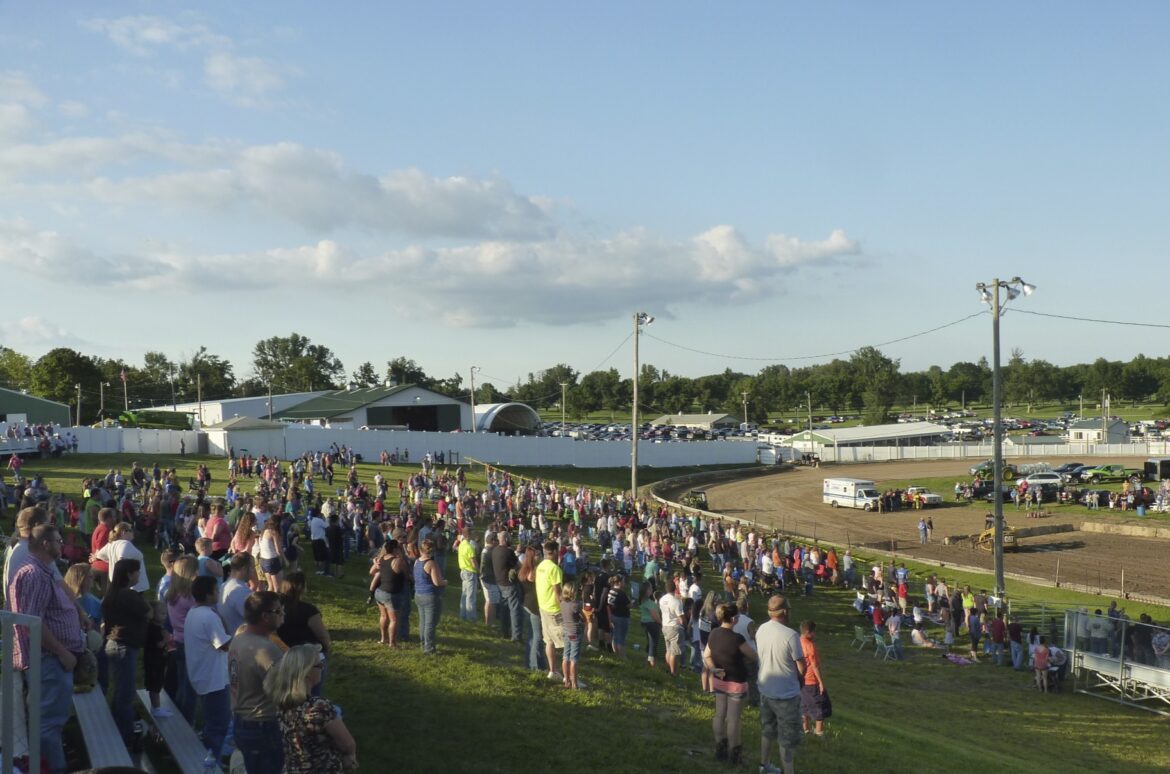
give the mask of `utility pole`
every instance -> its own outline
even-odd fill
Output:
[[[81,384],[77,383],[75,386],[77,390],[77,426],[80,427],[81,425],[81,413],[82,401]]]
[[[559,382],[562,390],[562,398],[561,405],[562,411],[561,436],[565,437],[566,415],[566,398],[568,382]]]
[[[470,387],[471,409],[472,418],[471,427],[471,431],[472,433],[476,432],[477,424],[475,406],[475,389],[474,376],[477,371],[482,370],[478,367],[473,365],[470,369]]]
[[[749,392],[743,391],[741,393],[743,401],[744,419],[744,424],[748,423],[748,398]]]
[[[104,419],[104,388],[110,386],[110,383],[102,381],[104,382],[99,382],[99,420]]]
[[[654,317],[646,313],[638,312],[633,315],[634,331],[634,361],[631,426],[631,496],[636,511],[637,505],[637,478],[639,433],[638,412],[638,391],[640,371],[639,348],[640,333],[643,325],[649,325],[654,321]]]
[[[172,410],[177,412],[177,405],[175,389],[175,375],[174,366],[172,365],[170,370],[172,399]]]
[[[806,390],[806,395],[808,402],[808,417],[809,423],[810,443],[811,441],[811,435],[813,428],[813,417],[812,413],[811,392]]]
[[[1107,443],[1108,413],[1109,409],[1108,405],[1109,401],[1109,397],[1106,389],[1102,389],[1102,400],[1101,404],[1102,410],[1102,430],[1101,443],[1103,444]]]
[[[267,383],[268,391],[268,401],[267,399],[268,414],[267,418],[272,421],[273,411],[273,407],[272,384],[270,379]]]
[[[197,392],[198,412],[201,429],[204,421],[202,402],[201,379],[201,373],[197,373]]]

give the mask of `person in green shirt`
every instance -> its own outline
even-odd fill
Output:
[[[556,541],[549,540],[544,543],[544,559],[536,569],[535,578],[535,587],[538,606],[540,610],[542,631],[545,641],[546,655],[550,669],[548,675],[549,679],[562,679],[553,667],[557,662],[556,651],[564,647],[564,632],[562,623],[559,619],[563,574],[557,560],[559,547]]]
[[[643,585],[640,595],[639,607],[641,624],[645,634],[647,651],[647,662],[650,667],[654,667],[658,644],[662,638],[662,621],[660,608],[655,596],[654,588],[648,583]]]
[[[479,583],[479,572],[478,555],[470,527],[465,527],[457,547],[457,557],[461,580],[460,619],[468,621],[477,621],[476,589]]]
[[[87,498],[84,509],[80,527],[82,533],[85,538],[87,545],[98,522],[98,514],[102,507],[102,503],[98,500],[95,487],[87,490]]]
[[[650,586],[656,590],[658,585],[658,581],[657,577],[660,567],[655,557],[651,555],[644,568],[643,575],[643,580],[647,582]]]

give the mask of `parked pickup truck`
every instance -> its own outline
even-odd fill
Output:
[[[921,497],[924,506],[931,507],[942,505],[943,498],[940,494],[935,493],[924,487],[911,486],[906,489],[907,494],[913,497]]]
[[[1048,463],[1043,463],[1019,464],[1005,463],[1002,472],[1002,480],[1011,480],[1019,476],[1025,476],[1034,473],[1051,471],[1051,467]],[[969,468],[972,476],[979,475],[985,478],[993,478],[994,468],[993,461],[989,460]]]
[[[1107,464],[1088,468],[1081,471],[1081,481],[1093,484],[1108,481],[1124,481],[1140,473],[1135,470],[1131,470],[1120,464]]]

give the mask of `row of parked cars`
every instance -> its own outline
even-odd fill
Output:
[[[752,427],[724,428],[705,430],[668,425],[656,426],[643,422],[640,426],[639,439],[654,442],[718,440],[755,438],[759,432]],[[627,441],[631,439],[630,424],[574,423],[544,422],[541,427],[541,435],[553,437],[566,436],[581,440],[604,440]]]

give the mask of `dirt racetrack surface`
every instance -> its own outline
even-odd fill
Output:
[[[886,482],[953,476],[954,481],[970,481],[969,469],[977,460],[951,460],[943,461],[888,462],[843,466],[802,467],[776,474],[708,487],[709,508],[732,519],[754,520],[785,532],[840,544],[886,548],[896,539],[898,553],[912,559],[993,569],[992,552],[961,545],[943,546],[943,536],[977,533],[983,529],[985,515],[992,509],[989,503],[954,503],[952,488],[937,492],[944,497],[944,505],[919,511],[907,510],[883,514],[847,508],[835,509],[822,503],[823,478],[841,476],[874,480],[880,491]],[[1075,584],[1107,592],[1122,588],[1122,571],[1124,567],[1124,590],[1130,594],[1159,597],[1170,597],[1165,571],[1170,540],[1081,532],[1078,525],[1086,519],[1083,511],[1066,514],[1059,505],[1047,504],[1044,510],[1052,516],[1042,519],[1029,519],[1009,502],[1004,507],[1005,523],[1018,528],[1070,523],[1079,530],[1021,539],[1019,551],[1005,553],[1005,571],[1055,581],[1058,561],[1060,584]],[[920,545],[917,524],[921,515],[930,515],[935,523],[931,544]],[[1102,509],[1100,521],[1117,522],[1138,520]],[[1109,459],[1133,467],[1142,461]]]

